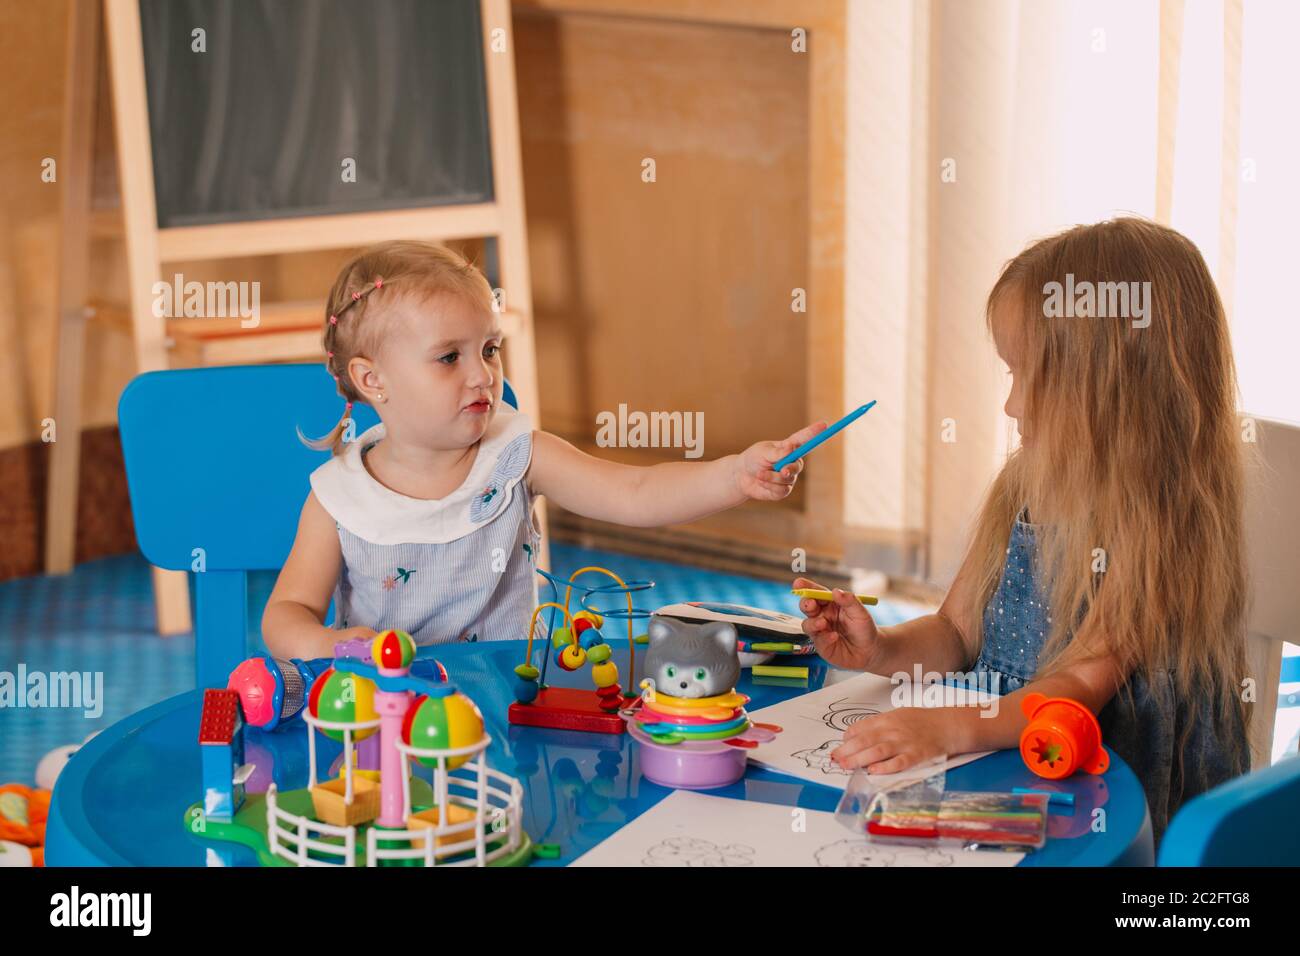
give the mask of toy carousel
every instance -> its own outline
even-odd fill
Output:
[[[447,680],[413,676],[414,642],[407,633],[390,629],[374,638],[368,659],[339,658],[312,678],[303,716],[308,736],[308,787],[281,793],[272,782],[262,800],[252,797],[245,803],[242,785],[253,770],[242,762],[242,698],[249,700],[249,687],[232,674],[232,689],[207,692],[199,743],[205,744],[205,800],[203,808],[192,807],[186,817],[192,832],[207,839],[232,840],[252,848],[264,865],[333,866],[472,866],[525,864],[533,847],[522,825],[522,786],[514,779],[487,766],[486,752],[491,742],[476,704]],[[338,775],[320,780],[317,733],[343,745]],[[373,747],[377,736],[377,768],[358,766],[358,747]],[[214,792],[213,782],[222,767],[231,773],[233,793]],[[210,764],[206,748],[225,745],[221,768]],[[413,762],[432,771],[432,782],[411,773]]]

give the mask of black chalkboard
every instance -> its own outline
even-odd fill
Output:
[[[158,222],[160,227],[490,201],[493,193],[479,2],[471,0],[140,0],[140,6]],[[355,182],[344,181],[344,161],[355,160]],[[205,52],[195,52],[195,29],[203,29]]]

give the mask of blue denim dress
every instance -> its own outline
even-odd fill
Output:
[[[1220,718],[1210,694],[1193,700],[1176,699],[1171,671],[1134,676],[1098,715],[1105,745],[1124,759],[1142,782],[1149,807],[1155,842],[1159,843],[1171,817],[1185,801],[1249,770],[1249,752],[1245,728],[1238,717]],[[1037,581],[1035,526],[1023,521],[1023,512],[1012,528],[1001,580],[983,613],[983,645],[973,670],[995,692],[1008,695],[1032,681],[1052,622],[1046,587]],[[1174,756],[1182,752],[1181,776]]]

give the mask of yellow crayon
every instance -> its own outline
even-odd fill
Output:
[[[804,666],[760,665],[754,665],[751,669],[754,676],[779,677],[807,679],[809,671],[808,667]]]
[[[793,594],[801,598],[809,598],[820,601],[833,601],[832,591],[804,588],[791,590]],[[869,605],[875,605],[879,602],[877,597],[869,595],[858,594],[854,595],[862,604]]]

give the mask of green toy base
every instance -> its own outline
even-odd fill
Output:
[[[295,864],[270,853],[266,830],[266,802],[263,794],[248,795],[233,821],[228,822],[205,819],[200,802],[186,808],[183,820],[186,830],[199,840],[236,843],[252,850],[263,867],[291,867]],[[310,789],[277,792],[277,803],[289,813],[311,817],[313,810]],[[530,862],[533,854],[533,844],[526,831],[521,831],[521,844],[517,850],[490,862],[490,866],[525,866]],[[411,782],[411,797],[416,812],[433,806],[431,789],[425,781],[414,777]],[[366,832],[372,824],[357,826],[356,866],[365,867]],[[423,866],[421,860],[396,860],[383,863],[392,866]],[[490,840],[489,849],[495,844]]]

